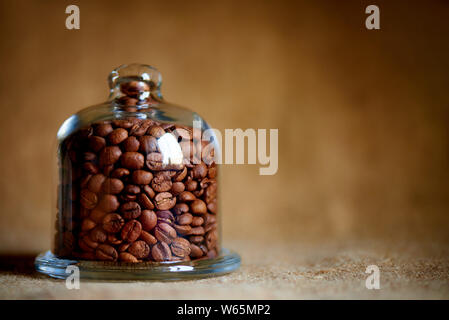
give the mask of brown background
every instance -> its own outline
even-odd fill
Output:
[[[202,114],[215,128],[279,128],[279,170],[275,176],[258,176],[258,166],[224,166],[222,183],[222,204],[225,239],[257,240],[267,244],[274,236],[286,242],[354,239],[409,239],[445,243],[449,240],[449,173],[449,93],[449,3],[445,1],[374,1],[381,7],[381,31],[368,31],[364,26],[366,1],[262,1],[0,1],[0,109],[0,252],[36,252],[49,247],[51,225],[53,146],[57,129],[65,118],[82,108],[105,100],[107,96],[106,75],[115,67],[124,63],[137,62],[152,64],[162,72],[164,78],[163,93],[168,101],[187,106]],[[65,30],[65,6],[79,4],[81,12],[81,30]]]

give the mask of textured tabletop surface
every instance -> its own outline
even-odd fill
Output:
[[[449,247],[432,245],[388,244],[368,242],[349,242],[317,244],[292,243],[288,245],[282,242],[277,243],[238,241],[227,241],[227,247],[236,249],[241,254],[243,261],[241,268],[232,274],[220,277],[200,280],[164,283],[160,282],[81,282],[79,290],[66,290],[65,281],[50,279],[33,271],[33,255],[11,256],[1,255],[0,298],[5,299],[332,299],[336,298],[387,299],[445,299],[449,298]],[[380,290],[367,290],[364,282],[368,276],[365,272],[366,266],[376,264],[380,269]]]

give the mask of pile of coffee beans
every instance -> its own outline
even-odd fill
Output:
[[[147,261],[179,261],[195,259],[214,258],[220,251],[217,217],[217,167],[212,159],[214,150],[209,142],[195,140],[192,128],[170,123],[163,123],[145,118],[129,117],[108,121],[97,122],[74,133],[61,144],[59,149],[60,171],[60,182],[58,193],[58,209],[54,253],[61,257],[108,261],[138,262]],[[167,133],[172,136],[182,153],[181,161],[167,161],[159,142]],[[120,100],[130,99],[142,89],[127,85],[122,91],[128,93]]]

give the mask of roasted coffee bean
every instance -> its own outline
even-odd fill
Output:
[[[122,153],[119,147],[117,146],[108,146],[101,150],[100,157],[99,159],[101,167],[102,166],[110,165],[116,163],[119,159],[121,157]]]
[[[153,177],[152,173],[144,170],[137,170],[133,172],[132,177],[133,182],[138,185],[147,185],[152,181]]]
[[[197,226],[201,226],[204,222],[204,219],[202,217],[196,216],[195,218],[194,216],[191,222],[191,225],[195,227]]]
[[[208,251],[206,255],[207,255],[207,258],[211,259],[216,257],[217,255],[217,253],[215,249],[212,249]]]
[[[208,171],[207,168],[206,163],[205,165],[202,161],[201,163],[195,166],[192,170],[193,174],[193,178],[196,179],[202,179],[206,176]]]
[[[217,168],[218,167],[214,166],[208,169],[208,177],[212,179],[215,179],[217,175]]]
[[[168,210],[161,210],[163,211],[158,211],[156,212],[158,223],[162,223],[163,222],[168,224],[171,225],[173,224],[175,219],[174,218],[173,214]]]
[[[100,227],[96,227],[89,232],[89,236],[92,241],[100,243],[104,243],[107,239],[107,235],[105,231]]]
[[[195,214],[206,214],[207,212],[207,208],[205,202],[201,200],[197,199],[198,200],[194,200],[190,205],[191,212]]]
[[[193,235],[194,236],[190,236],[189,239],[190,242],[196,244],[200,244],[204,241],[204,237],[203,236]]]
[[[178,200],[181,202],[185,202],[194,201],[196,198],[192,193],[188,191],[185,191],[178,195]]]
[[[217,184],[215,183],[211,184],[205,189],[205,196],[204,198],[207,204],[211,203],[216,197],[217,195]]]
[[[174,197],[171,193],[167,192],[160,192],[162,193],[158,193],[155,197],[155,205],[157,209],[162,210],[168,210],[174,207],[176,203],[176,197]]]
[[[217,244],[218,235],[216,230],[215,230],[208,232],[205,237],[206,243],[207,248],[210,250],[214,249]]]
[[[149,210],[153,210],[154,209],[154,205],[150,199],[146,194],[142,193],[140,194],[139,195],[138,200],[142,207]]]
[[[215,214],[217,213],[217,206],[216,199],[214,199],[209,203],[207,205],[207,209],[211,212]]]
[[[104,194],[100,199],[97,208],[100,210],[107,212],[113,212],[117,210],[120,204],[116,196],[108,194]]]
[[[91,152],[85,152],[84,154],[83,152],[82,159],[84,161],[89,162],[89,161],[93,162],[97,160],[97,155],[95,153]]]
[[[98,167],[94,164],[91,162],[85,162],[83,165],[83,170],[90,174],[97,174],[99,171]]]
[[[142,81],[128,81],[130,82],[125,82],[120,85],[120,88],[121,92],[127,96],[135,98],[139,98],[144,92],[149,92],[150,88],[148,84]]]
[[[160,138],[161,137],[165,134],[165,130],[161,127],[157,125],[153,125],[149,127],[147,133],[152,136],[156,138]]]
[[[192,228],[190,234],[193,235],[204,235],[205,233],[205,231],[203,227],[199,226],[200,227],[196,227]]]
[[[131,120],[127,119],[118,119],[120,120],[116,120],[112,121],[112,124],[116,127],[125,128],[123,129],[128,129],[132,127],[134,123]]]
[[[128,252],[130,253],[137,258],[140,259],[146,258],[149,254],[150,252],[150,248],[146,242],[141,240],[138,240],[131,244],[132,245],[128,248]]]
[[[151,255],[154,261],[160,262],[165,261],[170,261],[172,257],[170,248],[167,243],[162,242],[158,243],[152,247],[151,251]]]
[[[170,191],[175,196],[181,193],[185,190],[185,185],[181,182],[176,182],[174,183],[173,183],[171,188]]]
[[[130,173],[130,171],[128,169],[124,168],[117,168],[111,173],[111,177],[121,179],[127,177]]]
[[[190,251],[190,256],[193,258],[198,258],[203,256],[203,252],[200,247],[192,243],[190,245],[191,253]]]
[[[88,184],[90,180],[93,175],[92,174],[88,174],[83,177],[82,178],[80,181],[79,185],[81,189],[83,189],[87,188]]]
[[[129,220],[138,218],[141,214],[141,208],[139,204],[135,202],[127,202],[123,204],[122,204],[120,208],[120,211],[125,219]]]
[[[103,137],[95,136],[91,136],[89,139],[89,145],[90,149],[94,151],[94,152],[98,152],[106,146],[106,141]]]
[[[155,137],[147,135],[137,138],[139,139],[140,145],[139,149],[146,154],[156,152],[158,151],[158,145],[157,140]]]
[[[109,261],[113,261],[117,260],[118,256],[118,254],[116,250],[111,246],[106,244],[101,244],[96,248],[95,252],[96,258],[100,260]]]
[[[148,231],[150,231],[156,226],[157,222],[157,215],[153,212],[155,211],[147,210],[143,210],[140,217],[139,216],[139,220],[141,223],[143,230]]]
[[[124,189],[124,193],[129,194],[133,194],[135,195],[140,193],[141,191],[140,187],[136,185],[128,184]]]
[[[146,242],[149,246],[151,246],[157,243],[157,240],[153,235],[146,231],[142,230],[140,235],[139,239]]]
[[[103,219],[106,215],[107,213],[97,208],[94,208],[90,213],[89,218],[96,223],[102,223]]]
[[[102,221],[103,225],[102,225],[104,230],[108,232],[113,233],[119,232],[122,228],[125,222],[123,218],[118,214],[114,213],[110,214],[108,214],[104,217]]]
[[[107,123],[102,123],[104,124],[99,124],[94,127],[94,134],[101,137],[104,137],[111,133],[113,130],[111,124]]]
[[[194,218],[193,217],[190,213],[184,213],[184,214],[177,216],[176,221],[179,225],[190,225],[193,221]]]
[[[121,236],[123,240],[129,242],[133,242],[137,239],[138,239],[142,230],[142,225],[136,220],[129,220],[123,227],[121,231]]]
[[[128,249],[131,244],[132,243],[123,243],[119,245],[118,250],[120,252],[124,252]]]
[[[108,165],[103,167],[103,171],[102,171],[105,176],[109,176],[114,169],[114,165]]]
[[[92,220],[88,218],[84,218],[81,225],[81,230],[84,231],[88,231],[92,229],[96,226],[96,223]]]
[[[146,185],[142,187],[144,188],[143,189],[146,195],[148,195],[149,198],[152,199],[154,198],[156,193],[155,192],[150,186]]]
[[[155,228],[154,234],[157,239],[162,242],[165,242],[169,244],[176,238],[176,230],[168,224],[166,223],[158,223]]]
[[[177,237],[179,238],[174,239],[170,246],[171,248],[172,253],[177,256],[182,258],[187,256],[191,254],[190,242],[187,240],[183,238]]]
[[[167,172],[163,171],[156,174],[151,182],[151,188],[157,192],[165,192],[170,190],[172,186],[172,183],[171,178]]]
[[[188,171],[186,167],[183,168],[183,169],[177,172],[173,178],[173,181],[177,182],[181,182],[187,175],[187,171]]]
[[[113,233],[109,234],[108,233],[107,239],[107,243],[108,243],[115,246],[120,245],[123,241],[123,240],[118,238],[116,234],[111,234]]]
[[[126,152],[122,155],[121,160],[121,164],[126,168],[135,170],[140,169],[144,166],[144,156],[141,154],[137,152]]]
[[[147,155],[146,162],[147,167],[151,170],[158,171],[163,170],[164,165],[163,164],[163,155],[160,153],[152,152]]]
[[[143,136],[147,131],[151,124],[151,123],[147,121],[143,121],[134,125],[130,130],[130,135],[137,136]]]
[[[189,235],[191,233],[192,227],[189,225],[182,225],[174,224],[173,226],[178,234],[183,235]]]
[[[86,235],[79,239],[78,244],[82,251],[92,252],[98,247],[98,243],[93,241]]]
[[[107,137],[110,144],[115,145],[119,144],[125,140],[128,136],[128,131],[122,128],[118,128],[114,130],[113,130]]]
[[[139,150],[140,144],[138,140],[135,136],[131,136],[124,140],[122,144],[125,151],[128,152],[136,152]]]
[[[126,252],[121,252],[119,255],[119,260],[123,262],[137,263],[138,261],[138,259],[131,254]]]
[[[124,184],[123,183],[120,179],[114,178],[109,178],[105,180],[102,186],[102,190],[104,193],[113,194],[117,194],[121,192],[124,188]]]
[[[189,206],[187,204],[183,203],[177,203],[174,208],[171,210],[174,214],[179,215],[185,213],[189,211]]]
[[[185,185],[186,190],[191,192],[196,190],[198,186],[198,182],[194,180],[191,180],[191,179],[187,181]]]
[[[98,199],[97,195],[91,191],[87,189],[83,189],[82,191],[81,189],[80,199],[81,205],[87,209],[93,209],[97,205]]]

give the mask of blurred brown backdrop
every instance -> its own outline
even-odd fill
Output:
[[[267,242],[274,236],[288,241],[339,240],[354,237],[372,239],[392,238],[449,241],[449,162],[449,93],[449,3],[445,1],[161,1],[4,1],[0,3],[1,62],[0,85],[1,108],[0,125],[0,252],[31,252],[48,248],[50,236],[51,179],[54,136],[63,120],[79,109],[105,100],[107,96],[106,75],[115,67],[124,63],[137,62],[152,64],[162,72],[164,79],[163,92],[167,100],[196,110],[216,128],[279,128],[279,170],[275,176],[258,176],[258,166],[224,166],[222,191],[225,237],[236,239],[258,239]],[[375,2],[381,9],[381,31],[367,31],[364,25],[366,6]],[[65,29],[65,7],[70,4],[80,5],[81,30]]]

